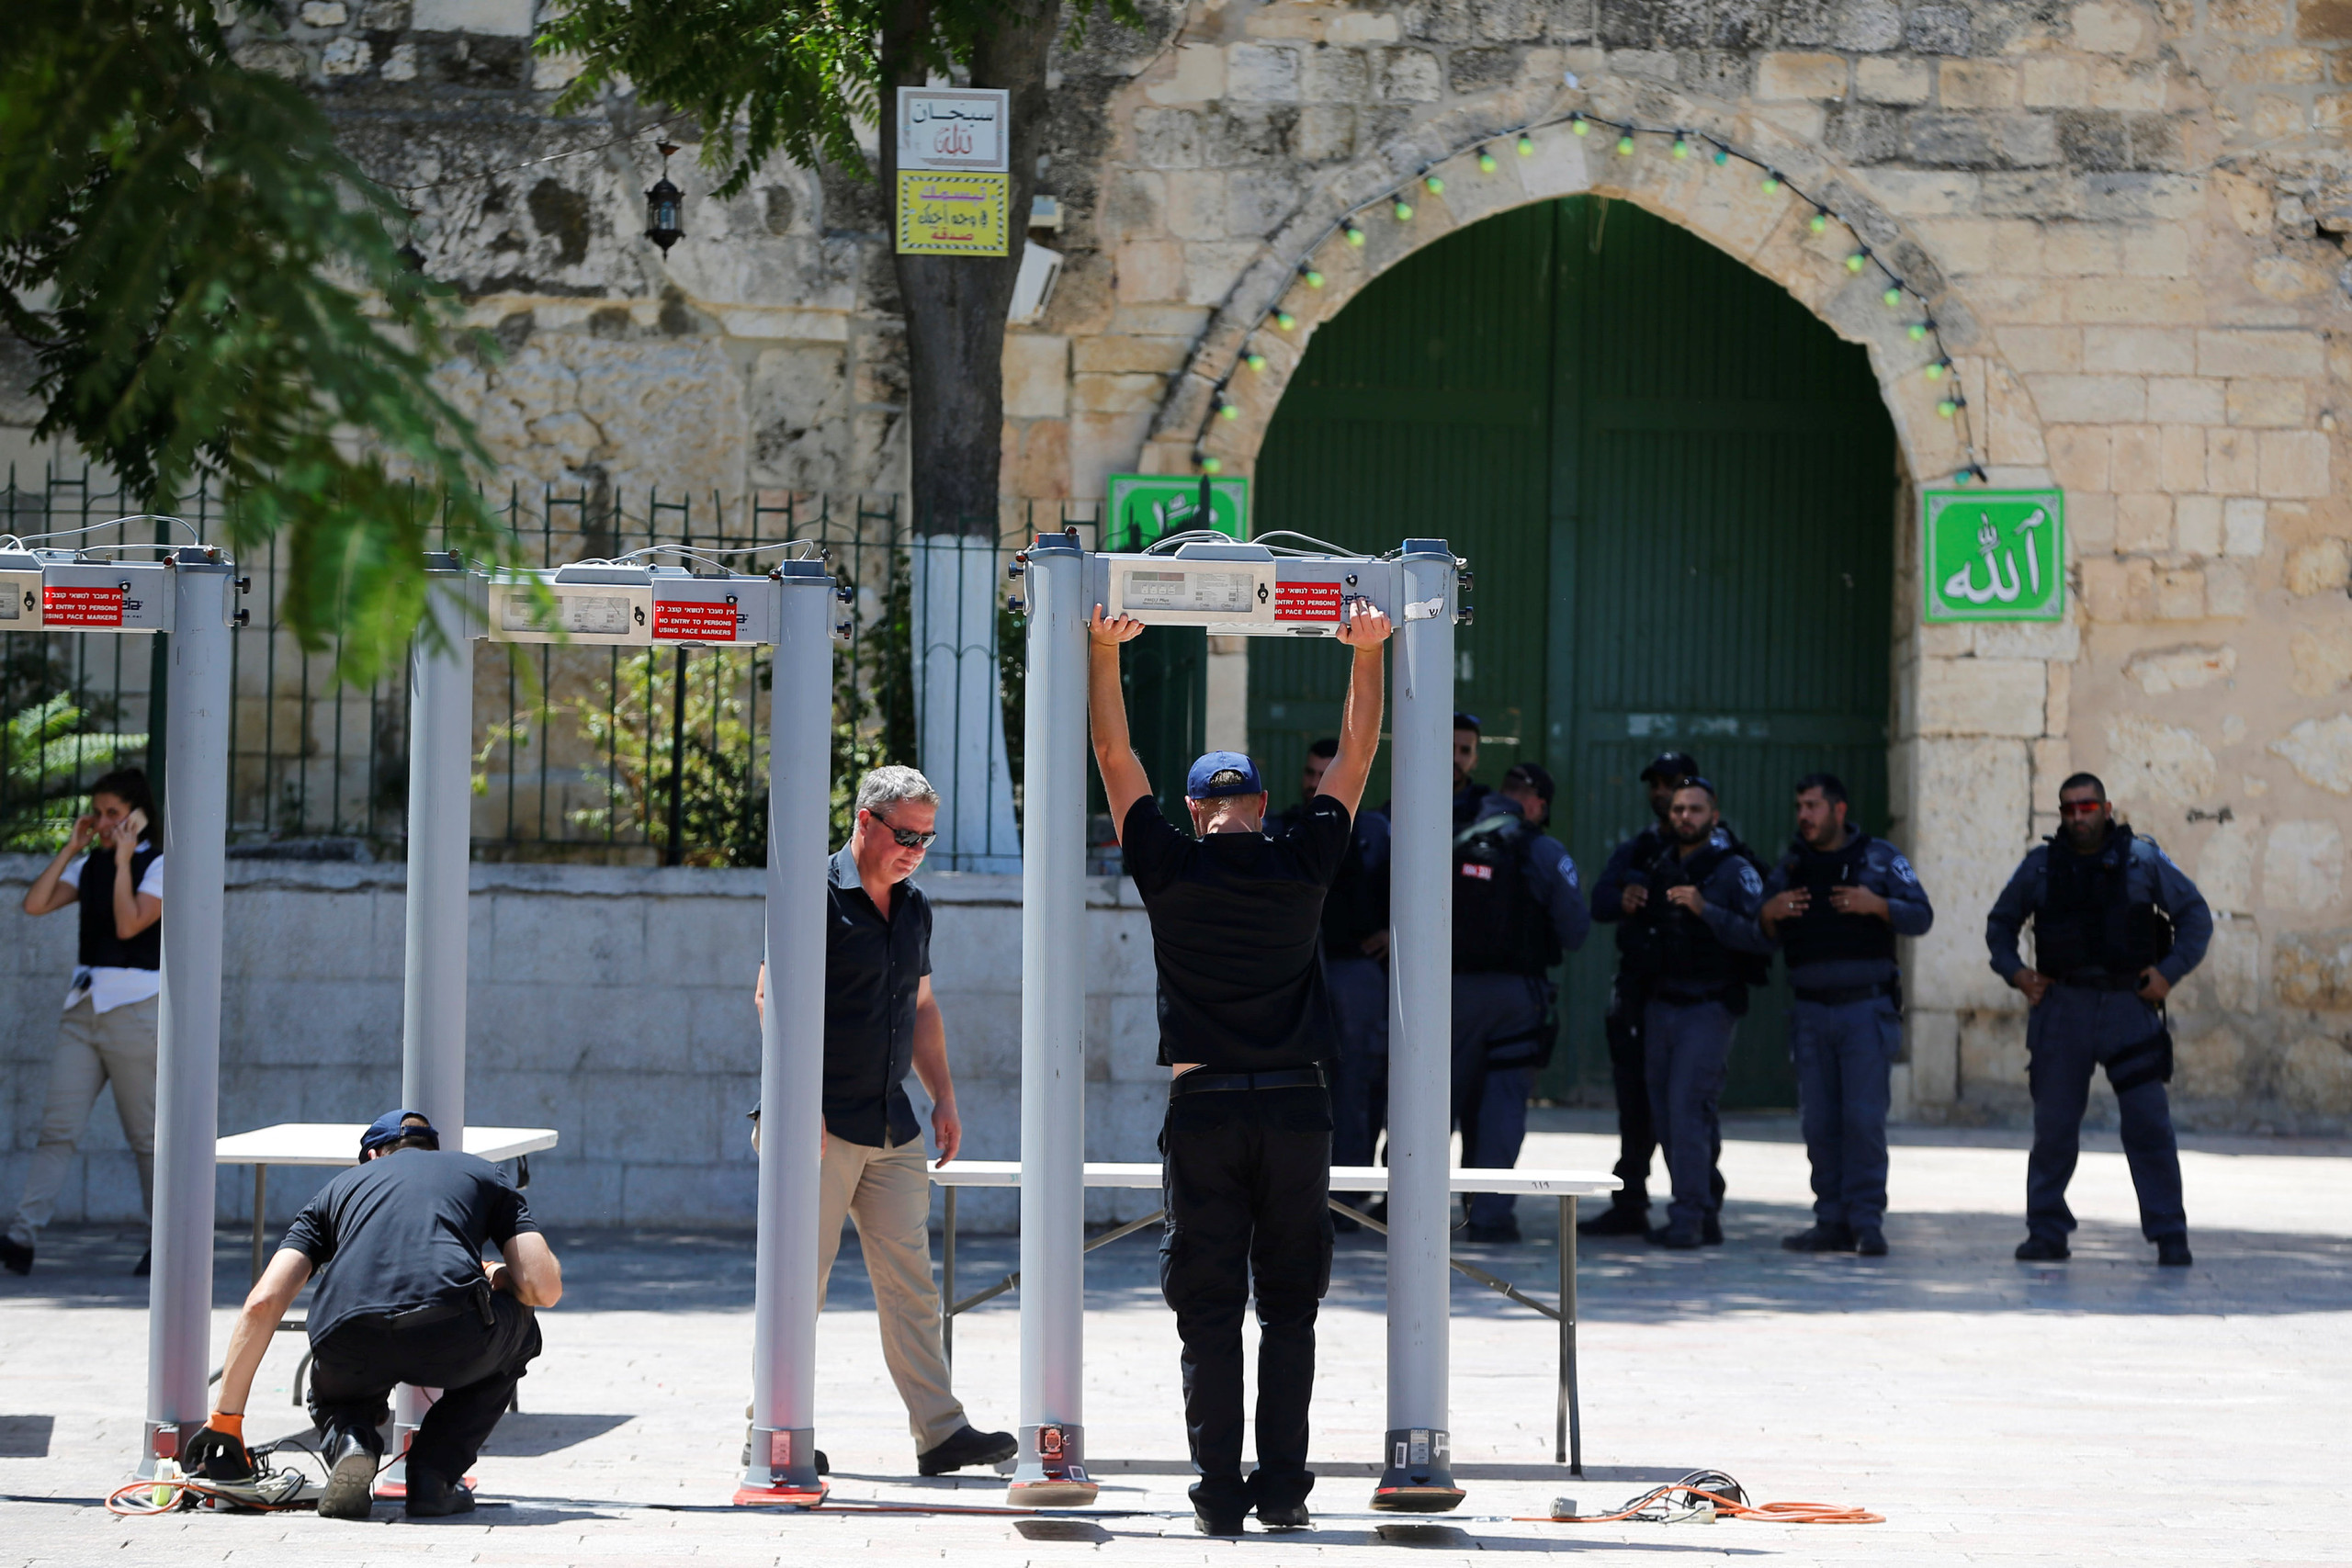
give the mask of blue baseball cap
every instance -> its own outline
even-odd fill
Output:
[[[429,1139],[432,1148],[438,1149],[440,1137],[423,1112],[403,1109],[388,1112],[372,1122],[363,1134],[360,1144],[362,1156],[407,1136],[422,1136]],[[424,1122],[422,1127],[410,1127],[403,1124],[410,1120]]]
[[[1222,750],[1204,753],[1190,767],[1185,792],[1188,798],[1198,800],[1266,793],[1258,771],[1250,758],[1238,752]]]

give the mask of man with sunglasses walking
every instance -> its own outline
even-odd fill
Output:
[[[921,1474],[930,1476],[1011,1458],[1018,1447],[1012,1433],[974,1430],[951,1388],[928,1234],[931,1197],[922,1131],[903,1083],[910,1070],[932,1098],[932,1128],[943,1166],[958,1153],[962,1131],[946,1053],[944,1022],[930,982],[931,908],[911,878],[934,838],[940,797],[922,773],[894,764],[872,770],[859,783],[853,835],[829,863],[819,1275],[821,1294],[837,1255],[844,1217],[854,1220],[876,1305],[887,1368],[908,1411]],[[763,967],[757,1000],[763,1008],[766,976]]]

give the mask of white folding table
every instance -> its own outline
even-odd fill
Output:
[[[1456,1169],[1449,1172],[1452,1193],[1488,1192],[1557,1199],[1561,1238],[1557,1305],[1546,1305],[1487,1270],[1456,1258],[1448,1259],[1453,1269],[1557,1323],[1559,1331],[1555,1461],[1568,1463],[1571,1475],[1581,1475],[1581,1426],[1576,1348],[1577,1302],[1577,1210],[1578,1198],[1612,1194],[1621,1185],[1612,1174],[1559,1169]],[[944,1190],[943,1252],[943,1333],[952,1360],[954,1317],[1018,1285],[1017,1269],[967,1298],[956,1296],[957,1200],[960,1188],[1019,1188],[1022,1167],[1016,1162],[957,1160],[943,1168],[933,1162],[929,1176]],[[1159,1163],[1086,1162],[1083,1185],[1090,1188],[1158,1189],[1162,1183],[1162,1167]],[[1329,1187],[1335,1193],[1387,1192],[1389,1172],[1386,1167],[1334,1167]],[[1159,1210],[1087,1240],[1084,1249],[1090,1252],[1162,1221],[1164,1210]],[[1385,1235],[1387,1227],[1334,1196],[1329,1207]]]

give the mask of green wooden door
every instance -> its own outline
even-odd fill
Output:
[[[1697,753],[1735,826],[1768,857],[1784,840],[1792,779],[1818,768],[1843,775],[1864,823],[1883,822],[1892,602],[1894,438],[1861,349],[1840,342],[1777,287],[1687,233],[1627,205],[1582,197],[1516,210],[1450,237],[1390,271],[1318,333],[1271,427],[1259,467],[1258,529],[1293,528],[1353,547],[1387,549],[1408,533],[1446,536],[1476,573],[1476,623],[1462,636],[1458,705],[1478,712],[1492,737],[1479,773],[1491,783],[1521,757],[1545,763],[1561,785],[1553,825],[1588,876],[1648,816],[1637,770],[1668,745]],[[1250,649],[1251,747],[1285,781],[1307,741],[1335,727],[1340,661],[1330,646],[1260,644]],[[1600,1021],[1614,950],[1604,928],[1564,970],[1564,1043],[1545,1089],[1568,1099],[1609,1081]],[[1779,987],[1758,998],[1735,1053],[1727,1105],[1792,1104]]]

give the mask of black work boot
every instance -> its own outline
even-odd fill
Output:
[[[444,1476],[435,1471],[420,1467],[412,1460],[407,1468],[406,1514],[412,1517],[438,1517],[472,1512],[476,1506],[474,1493],[460,1481]]]
[[[2182,1234],[2155,1238],[2158,1266],[2185,1268],[2192,1265],[2193,1259],[2186,1235]]]
[[[372,1507],[372,1486],[379,1468],[380,1438],[373,1428],[336,1424],[322,1433],[320,1457],[329,1477],[316,1510],[322,1518],[367,1519]]]
[[[1187,1490],[1194,1510],[1196,1530],[1205,1535],[1231,1537],[1244,1535],[1246,1519],[1252,1505],[1248,1486],[1239,1476],[1204,1478]]]
[[[2030,1235],[2015,1249],[2014,1257],[2019,1261],[2055,1261],[2068,1259],[2071,1251],[2064,1240],[2039,1235]]]
[[[967,1466],[997,1463],[1014,1456],[1018,1448],[1017,1439],[1009,1432],[982,1433],[967,1424],[950,1438],[918,1456],[919,1473],[927,1477],[938,1476]]]
[[[1804,1231],[1784,1235],[1780,1244],[1784,1249],[1800,1253],[1818,1253],[1853,1251],[1857,1247],[1856,1234],[1845,1224],[1817,1223]]]
[[[1614,1201],[1604,1211],[1578,1223],[1576,1228],[1580,1235],[1595,1237],[1611,1236],[1638,1236],[1645,1235],[1649,1228],[1647,1201],[1637,1202]]]
[[[1855,1249],[1860,1256],[1875,1258],[1887,1256],[1888,1247],[1882,1228],[1875,1225],[1861,1225],[1855,1228]]]
[[[0,1235],[0,1264],[9,1271],[21,1276],[29,1274],[35,1257],[34,1246],[28,1242],[21,1242],[11,1236]]]
[[[1702,1233],[1698,1228],[1667,1225],[1645,1232],[1645,1239],[1651,1245],[1675,1250],[1696,1250],[1703,1245]]]

